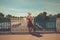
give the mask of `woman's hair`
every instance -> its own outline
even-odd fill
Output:
[[[30,11],[29,13],[28,11],[28,15],[31,15]]]

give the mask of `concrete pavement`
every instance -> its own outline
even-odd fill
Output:
[[[40,36],[39,37],[35,35],[27,34],[20,34],[8,35],[0,35],[0,40],[60,40],[60,34],[52,33],[54,34],[40,34]]]

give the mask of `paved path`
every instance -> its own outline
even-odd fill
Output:
[[[17,34],[19,35],[15,34],[17,35],[0,35],[0,40],[60,40],[60,34],[40,34],[40,37],[35,36],[37,35],[24,34]]]

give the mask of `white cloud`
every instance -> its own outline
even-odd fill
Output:
[[[46,0],[44,1],[40,0],[42,1],[38,0],[40,1],[28,0],[10,0],[12,3],[10,4],[11,3],[8,4],[7,2],[7,5],[3,5],[4,7],[1,7],[0,5],[0,11],[5,13],[6,14],[19,15],[26,15],[28,11],[29,13],[30,11],[33,15],[37,15],[41,12],[46,10],[44,9],[49,10],[47,12],[51,13],[49,12],[53,13],[60,11],[60,3],[56,3],[47,1]],[[7,1],[9,2],[9,0]],[[9,7],[9,5],[10,5],[10,6]],[[5,7],[5,6],[6,6],[7,7]],[[40,9],[40,10],[39,11],[39,9]],[[57,10],[56,11],[56,9],[57,9]],[[53,11],[54,12],[52,12],[52,11]]]

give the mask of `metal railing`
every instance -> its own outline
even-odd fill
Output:
[[[7,19],[4,19],[4,20],[3,19],[0,19],[0,32],[12,32],[12,33],[21,33],[21,32],[24,33],[24,32],[30,32],[28,31],[27,22],[26,20],[24,20],[24,18],[22,18],[20,19],[19,17],[18,19],[13,19],[13,20],[12,19],[8,19],[8,18]],[[56,32],[56,22],[52,22],[50,21],[50,22],[47,22],[45,24],[38,19],[34,19],[34,30],[35,32]],[[38,21],[35,21],[38,20]],[[15,21],[15,20],[17,20]],[[3,21],[2,20],[3,20]],[[11,20],[12,20],[12,21]],[[2,22],[1,22],[2,21]]]

